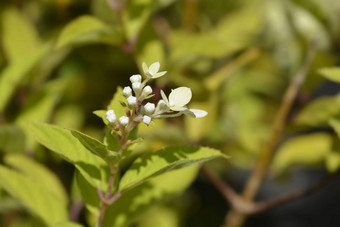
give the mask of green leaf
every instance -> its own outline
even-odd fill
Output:
[[[125,7],[123,11],[122,17],[123,21],[126,31],[126,35],[130,41],[131,40],[134,39],[139,33],[149,18],[153,9],[153,5],[156,1],[148,0],[140,0],[138,1],[130,1]]]
[[[92,16],[87,15],[77,18],[68,24],[62,31],[57,41],[56,48],[61,48],[70,45],[76,45],[92,43],[99,43],[112,44],[112,45],[120,43],[122,39],[121,35],[116,31],[98,19]]]
[[[4,161],[7,164],[17,169],[25,175],[35,181],[40,182],[41,185],[45,187],[47,191],[48,191],[60,200],[60,202],[66,206],[68,202],[67,195],[66,191],[57,177],[49,170],[46,167],[23,155],[15,154],[10,154],[5,156]]]
[[[0,185],[9,193],[14,197],[18,199],[27,207],[29,211],[37,215],[42,219],[48,224],[51,225],[59,222],[68,220],[68,215],[67,208],[61,200],[40,184],[40,181],[36,181],[31,178],[25,176],[21,174],[3,166],[0,166]]]
[[[131,167],[127,171],[122,178],[120,182],[119,191],[125,191],[129,188],[141,183],[150,178],[156,176],[174,169],[178,169],[184,167],[201,163],[220,157],[225,157],[220,151],[213,149],[205,147],[183,146],[177,146],[173,147],[169,147],[150,153],[146,154],[135,160]]]
[[[119,159],[119,154],[116,152],[108,150],[106,146],[104,144],[93,138],[80,132],[73,130],[71,130],[72,135],[76,137],[86,148],[94,154],[100,157],[105,161],[111,166],[113,166]]]
[[[108,170],[105,162],[86,148],[77,138],[72,135],[71,131],[55,126],[47,124],[41,123],[32,123],[30,132],[36,139],[40,143],[49,149],[56,153],[64,159],[72,164],[76,167],[89,183],[106,191],[107,173]]]
[[[18,126],[12,125],[4,125],[0,127],[0,150],[7,153],[21,153],[25,152],[25,140],[26,140],[24,132]]]
[[[327,68],[323,68],[319,70],[319,73],[326,78],[334,82],[339,83],[340,83],[340,68],[338,67],[331,67]]]
[[[9,65],[1,72],[0,79],[0,112],[2,112],[6,106],[15,91],[17,87],[23,79],[32,69],[38,62],[50,49],[48,44],[37,49],[23,60],[17,61]]]
[[[330,119],[329,123],[333,128],[336,132],[338,137],[340,138],[340,120],[336,119]]]
[[[65,221],[66,222],[60,222],[51,226],[52,227],[83,227],[83,225],[77,223]]]
[[[315,134],[302,135],[291,139],[284,143],[279,149],[272,163],[272,167],[275,171],[280,172],[289,166],[295,164],[314,165],[324,161],[328,152],[332,150],[332,139],[331,135],[324,133],[313,133]]]
[[[328,153],[326,157],[326,166],[328,171],[333,173],[337,171],[340,167],[340,152],[338,151],[333,151],[329,153]]]
[[[315,100],[311,102],[306,106],[305,106],[296,118],[295,121],[296,125],[297,124],[312,126],[316,126],[325,125],[327,124],[329,119],[340,114],[340,96],[335,96],[337,97],[322,97]]]
[[[24,16],[21,12],[14,8],[9,8],[3,12],[2,23],[2,39],[4,51],[7,58],[10,63],[21,61],[31,56],[39,47],[39,38],[37,32],[34,27],[29,21],[29,18]]]
[[[200,166],[196,165],[181,169],[172,171],[153,178],[134,188],[126,192],[114,203],[108,208],[103,222],[103,227],[121,227],[126,226],[137,218],[153,206],[173,196],[187,188],[195,179]]]
[[[46,83],[42,89],[28,97],[24,105],[20,114],[17,118],[15,123],[23,129],[27,136],[27,140],[26,149],[30,150],[34,149],[35,143],[36,145],[34,138],[29,134],[30,128],[29,122],[35,121],[39,121],[44,122],[48,120],[64,89],[67,81],[64,79],[57,79],[57,80]]]
[[[108,125],[109,123],[106,119],[106,115],[105,115],[108,109],[109,110],[114,110],[117,118],[118,120],[121,116],[125,116],[126,115],[122,106],[121,103],[126,103],[126,99],[123,95],[123,90],[121,87],[117,87],[117,88],[116,92],[111,100],[109,106],[108,104],[107,110],[101,110],[94,111],[93,113],[102,119],[105,124]]]

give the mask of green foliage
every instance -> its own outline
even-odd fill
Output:
[[[124,193],[117,201],[108,208],[106,216],[104,218],[103,227],[116,227],[125,226],[133,221],[156,203],[163,201],[187,188],[194,180],[199,169],[198,165],[188,167],[168,172],[153,178]]]
[[[0,128],[0,150],[7,153],[23,153],[25,150],[25,135],[21,128],[17,126],[13,125],[5,125],[1,127]]]
[[[319,70],[319,73],[326,78],[330,80],[335,82],[340,83],[340,68],[334,67],[330,67],[332,68],[323,68]]]
[[[176,147],[168,147],[164,149],[144,155],[134,161],[134,162],[122,178],[120,182],[119,188],[122,192],[136,185],[141,183],[150,178],[161,174],[171,170],[181,168],[192,165],[202,163],[215,158],[224,156],[220,152],[214,149],[202,147],[180,146]]]
[[[295,138],[290,139],[283,144],[277,152],[277,154],[273,160],[272,169],[278,172],[282,172],[286,168],[294,164],[314,165],[320,163],[324,162],[327,154],[331,151],[332,147],[332,138],[329,134],[321,133],[316,133],[312,134],[302,135]]]
[[[3,166],[0,166],[0,185],[14,197],[20,200],[27,208],[31,212],[43,219],[46,224],[52,225],[59,222],[68,220],[67,208],[65,202],[55,195],[45,184],[41,184],[40,180],[32,178]]]
[[[49,149],[61,156],[61,157],[75,166],[85,178],[91,184],[95,187],[106,189],[106,175],[105,162],[85,147],[77,138],[73,136],[71,131],[47,124],[39,123],[31,123],[31,129],[30,133],[35,137],[37,141]]]
[[[63,30],[58,38],[56,45],[57,49],[70,45],[81,45],[93,43],[117,44],[121,42],[121,34],[95,17],[87,15],[88,16],[82,16],[69,23]]]

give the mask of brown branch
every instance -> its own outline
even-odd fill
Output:
[[[256,203],[253,205],[251,214],[254,214],[263,212],[289,202],[295,199],[301,198],[302,197],[307,196],[315,192],[319,191],[329,185],[329,184],[332,180],[336,174],[331,174],[333,175],[328,175],[325,177],[318,183],[308,188],[299,190],[296,191],[288,194],[279,196],[270,200]]]
[[[225,182],[219,177],[217,176],[205,166],[204,165],[201,169],[202,173],[210,180],[217,190],[219,190],[226,200],[228,202],[233,206],[236,204],[239,199],[239,195]]]

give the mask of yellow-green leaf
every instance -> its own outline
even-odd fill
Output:
[[[326,78],[334,82],[339,83],[340,83],[340,68],[338,67],[331,67],[327,68],[323,68],[319,70],[319,73]]]

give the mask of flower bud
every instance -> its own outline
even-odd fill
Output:
[[[128,97],[132,95],[132,90],[129,86],[125,86],[127,87],[124,87],[123,91],[123,95],[126,97]]]
[[[152,114],[155,110],[155,104],[151,103],[148,102],[145,106],[144,104],[144,112],[147,114]]]
[[[149,125],[151,121],[151,117],[150,117],[146,115],[144,115],[143,118],[143,122],[147,125]]]
[[[163,101],[165,100],[160,99],[162,100],[159,100],[158,104],[157,102],[157,108],[156,106],[157,111],[166,111],[168,108],[165,102]]]
[[[135,93],[136,93],[140,92],[141,88],[141,83],[139,82],[134,82],[133,84],[132,82],[132,87]]]
[[[132,107],[136,105],[137,103],[137,98],[134,96],[129,96],[127,99],[128,105]]]
[[[106,118],[110,123],[114,123],[116,120],[116,116],[114,110],[108,110],[106,113]]]
[[[125,116],[123,116],[119,118],[119,120],[120,124],[124,126],[128,124],[129,122],[129,118]]]
[[[134,74],[136,75],[132,75],[130,78],[130,80],[132,84],[137,82],[141,83],[141,80],[142,78],[140,74]]]
[[[152,88],[148,85],[144,87],[142,94],[145,98],[146,97],[152,93]]]

